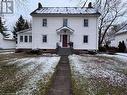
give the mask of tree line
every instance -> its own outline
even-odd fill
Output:
[[[14,38],[17,39],[17,32],[21,31],[22,30],[29,29],[30,28],[30,24],[26,19],[25,20],[21,14],[20,16],[15,24],[14,28],[13,26],[13,31],[12,31],[14,35]],[[6,36],[8,35],[3,32],[4,31],[8,30],[7,29],[3,22],[1,16],[0,19],[0,33],[4,35],[3,36],[7,37]]]

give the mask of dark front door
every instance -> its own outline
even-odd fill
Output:
[[[67,35],[63,35],[63,47],[67,47]]]

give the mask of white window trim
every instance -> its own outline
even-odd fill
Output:
[[[83,18],[83,27],[85,28],[89,28],[89,19],[87,18]],[[88,26],[84,26],[84,20],[87,19],[88,21]]]
[[[43,34],[42,37],[42,43],[46,43],[44,44],[48,43],[48,36],[47,34]],[[43,42],[43,36],[46,35],[47,37],[46,41],[47,40],[46,42]]]
[[[20,35],[19,36],[19,43],[21,43],[25,42],[24,41],[24,35]],[[20,39],[21,36],[23,36],[23,41],[21,42]]]
[[[29,41],[29,36],[28,35],[24,35],[24,43],[28,43]],[[25,36],[27,36],[27,42],[25,42]]]
[[[89,35],[85,34],[87,35],[83,35],[83,41],[82,39],[83,44],[84,44],[88,45],[89,43]],[[88,42],[86,43],[84,43],[84,36],[88,36]]]
[[[31,42],[30,43],[30,38],[30,36],[32,37],[32,35],[29,35],[28,36],[28,41],[30,44],[31,43],[32,43],[32,38],[31,41]]]
[[[47,27],[48,26],[48,22],[47,18],[43,18],[42,21],[42,27]],[[47,26],[43,26],[43,20],[46,19],[47,20],[46,25]]]

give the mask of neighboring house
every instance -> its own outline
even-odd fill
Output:
[[[127,30],[122,30],[118,32],[115,34],[114,40],[112,40],[110,45],[116,47],[118,47],[120,40],[121,42],[124,41],[127,48]]]
[[[17,33],[18,35],[18,41],[16,49],[24,50],[31,49],[53,50],[55,50],[57,46],[56,45],[57,43],[61,43],[59,45],[63,48],[68,48],[69,46],[68,42],[73,42],[73,48],[77,50],[97,50],[98,48],[98,31],[97,33],[98,18],[100,15],[100,13],[96,11],[93,7],[89,6],[90,7],[41,7],[39,6],[36,10],[31,13],[32,19],[32,30],[25,30],[21,32],[21,31]]]
[[[4,35],[0,33],[0,49],[15,49],[16,45],[15,39],[13,37],[13,33],[10,31],[2,31],[8,36],[4,36]]]

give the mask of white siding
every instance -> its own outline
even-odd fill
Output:
[[[15,49],[16,45],[16,42],[13,40],[6,40],[2,38],[4,38],[2,34],[0,32],[0,49]]]
[[[98,42],[97,38],[98,40],[97,25],[97,18],[95,17],[45,17],[43,18],[47,18],[47,27],[42,27],[42,21],[43,17],[33,17],[32,30],[33,41],[32,46],[33,49],[39,48],[42,49],[55,49],[56,47],[56,43],[59,42],[59,36],[56,31],[58,29],[63,26],[63,19],[66,18],[68,19],[68,25],[72,30],[73,28],[74,32],[70,37],[70,41],[74,42],[74,49],[97,49],[98,47],[97,42],[98,44]],[[88,35],[89,41],[88,39],[88,44],[83,43],[83,37],[84,35]],[[42,43],[42,35],[47,35],[47,43]],[[82,26],[84,25],[84,20],[85,18],[89,20],[89,26],[87,27]]]
[[[31,31],[29,31],[25,33],[19,33],[17,37],[18,44],[17,42],[16,47],[16,49],[32,49],[32,42],[29,42],[29,36],[33,36],[32,35]],[[27,36],[28,36],[28,42],[24,42],[24,37]],[[23,42],[20,42],[20,36],[23,36]]]

